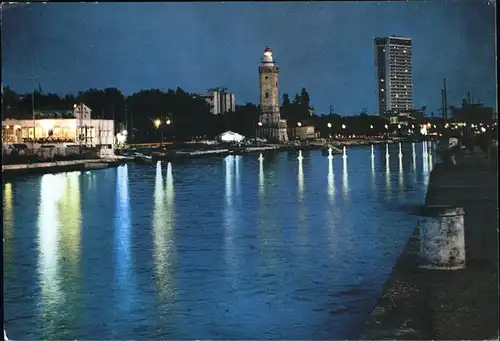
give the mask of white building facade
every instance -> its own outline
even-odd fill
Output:
[[[55,111],[49,112],[41,112],[35,113],[35,120],[25,120],[11,119],[7,118],[2,121],[2,143],[26,143],[38,145],[63,143],[89,147],[96,147],[101,149],[101,154],[114,154],[114,120],[92,119],[91,114],[91,109],[84,104],[80,103],[74,107],[73,111],[59,112]]]

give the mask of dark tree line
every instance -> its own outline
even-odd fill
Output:
[[[217,115],[211,114],[209,104],[201,97],[180,88],[163,91],[156,89],[145,89],[126,97],[118,88],[108,88],[104,89],[91,89],[80,91],[75,95],[58,96],[58,94],[34,92],[35,111],[64,110],[72,110],[74,104],[82,102],[92,108],[92,118],[114,119],[117,132],[123,129],[127,129],[129,138],[135,142],[158,141],[161,135],[166,139],[186,140],[194,138],[212,138],[224,131],[231,130],[250,137],[255,135],[260,113],[259,107],[251,103],[236,106],[235,111]],[[387,121],[379,116],[369,116],[363,110],[358,116],[343,117],[334,113],[324,116],[315,115],[308,92],[303,88],[299,93],[295,94],[293,102],[288,94],[283,94],[283,102],[280,109],[282,118],[287,119],[289,127],[295,127],[299,121],[303,125],[314,125],[323,136],[341,132],[369,133],[383,130]],[[7,86],[3,88],[2,101],[3,118],[31,119],[32,115],[32,93],[18,94]],[[161,119],[161,125],[157,127],[154,122]],[[346,125],[346,130],[341,128],[342,124]],[[168,119],[170,124],[166,124]]]

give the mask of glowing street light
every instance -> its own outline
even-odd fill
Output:
[[[263,125],[262,122],[259,121],[258,124],[259,128],[260,127]]]
[[[344,124],[343,123],[341,127],[343,128],[341,129],[346,129],[346,125]]]
[[[157,119],[153,122],[155,127],[158,128],[159,128],[160,124],[161,126],[161,120],[159,119]]]
[[[397,127],[399,128],[397,129],[401,129],[401,125],[399,123]]]
[[[386,123],[384,127],[386,128],[384,129],[388,129],[388,125]]]
[[[329,121],[329,123],[327,123],[327,127],[330,128],[332,127],[332,125]]]
[[[169,125],[171,124],[171,120],[169,119],[167,119],[166,124]]]
[[[373,129],[374,128],[373,125],[370,125],[370,129]]]
[[[297,126],[300,127],[302,126],[302,123],[301,122],[297,122]]]

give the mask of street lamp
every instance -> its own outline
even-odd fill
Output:
[[[329,122],[327,125],[328,128],[331,128],[332,126],[331,122],[330,124]]]
[[[154,123],[155,128],[158,129],[161,124],[161,120],[160,119],[156,119],[153,123]]]
[[[256,128],[255,135],[255,144],[257,144],[257,137],[258,133]],[[261,128],[263,124],[262,123],[260,120],[257,124],[258,127]]]

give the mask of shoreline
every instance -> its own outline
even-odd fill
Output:
[[[353,147],[374,145],[390,143],[391,145],[397,141],[391,140],[378,140],[372,141],[351,140],[347,141],[334,141],[327,143],[289,144],[276,144],[252,145],[241,147],[207,146],[207,149],[193,148],[194,149],[176,148],[171,150],[171,154],[159,155],[153,155],[150,160],[139,160],[135,157],[117,156],[93,159],[40,162],[35,163],[13,164],[6,164],[2,165],[2,175],[7,178],[28,175],[69,172],[74,171],[86,171],[102,169],[118,166],[129,162],[146,163],[152,163],[156,161],[174,161],[188,159],[194,159],[212,157],[224,157],[230,155],[254,155],[260,153],[306,150],[321,150],[325,153],[330,146],[332,149],[332,155],[341,155],[343,147]]]
[[[80,160],[46,162],[26,164],[18,164],[2,165],[2,175],[4,178],[17,177],[26,175],[58,173],[77,171],[86,171],[110,168],[119,166],[120,165],[126,163],[126,160],[120,157],[105,157],[107,158]]]
[[[496,173],[487,162],[483,154],[477,151],[475,155],[457,157],[457,167],[437,164],[430,174],[425,205],[447,205],[465,208],[464,226],[467,263],[465,269],[446,271],[420,269],[420,234],[417,227],[414,231],[401,255],[397,260],[392,272],[385,284],[374,309],[361,328],[359,339],[366,340],[395,339],[420,340],[431,339],[498,339],[498,243],[497,188]]]

